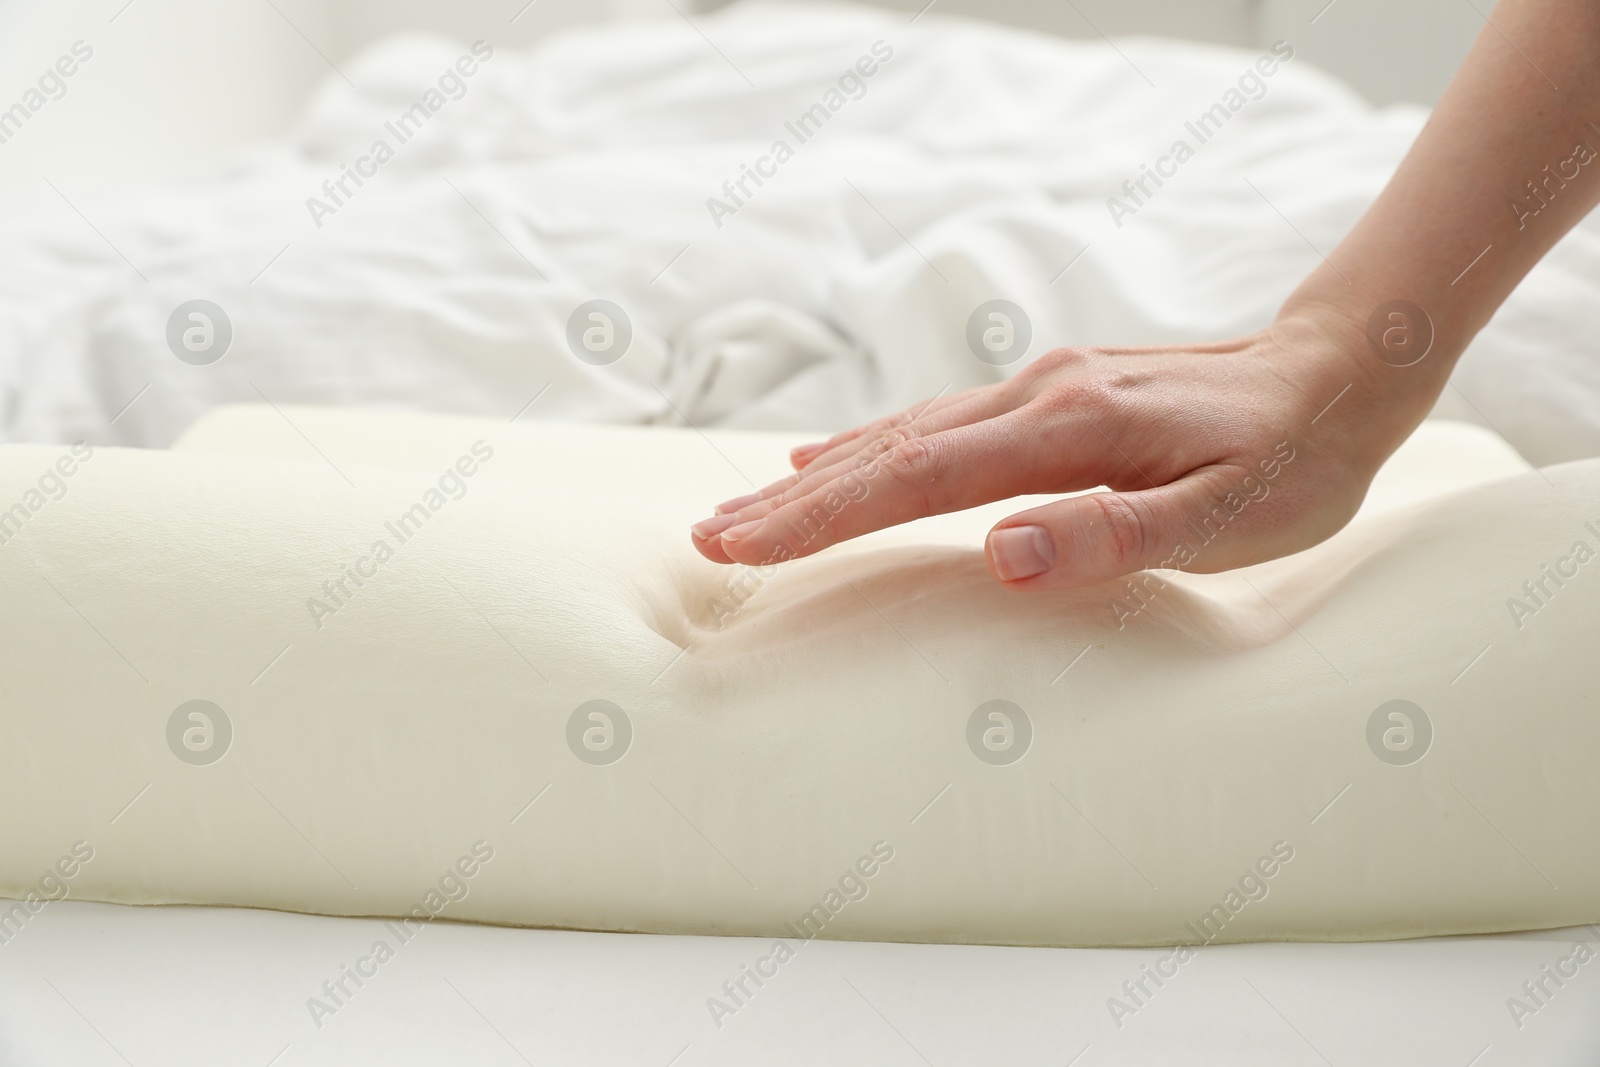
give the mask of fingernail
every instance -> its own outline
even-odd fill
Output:
[[[716,506],[715,510],[718,515],[737,511],[762,499],[762,493],[758,491],[731,499]]]
[[[821,450],[825,446],[826,442],[817,442],[799,446],[791,450],[791,458],[798,461],[806,459],[812,456]]]
[[[691,533],[699,540],[707,540],[717,535],[736,523],[737,519],[736,515],[730,514],[721,514],[691,525]]]
[[[1016,581],[1036,576],[1047,571],[1053,566],[1055,554],[1053,542],[1048,533],[1042,526],[1031,525],[999,529],[992,532],[988,539],[989,554],[998,575],[1005,581]]]
[[[762,518],[736,525],[722,531],[721,536],[722,541],[738,541],[752,533],[766,521]]]

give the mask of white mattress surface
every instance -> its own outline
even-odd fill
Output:
[[[76,840],[96,857],[71,879],[75,899],[264,907],[338,916],[408,915],[450,868],[472,882],[449,918],[566,929],[778,936],[807,922],[831,939],[1024,945],[1155,945],[1181,940],[1350,940],[1559,927],[1600,920],[1600,863],[1581,841],[1600,807],[1592,647],[1597,588],[1574,581],[1519,640],[1502,598],[1600,508],[1600,463],[1578,462],[1424,501],[1453,481],[1520,468],[1503,443],[1478,429],[1432,422],[1396,455],[1386,481],[1414,484],[1411,510],[1362,518],[1319,548],[1233,575],[1179,576],[1123,629],[1102,590],[1022,601],[994,588],[978,550],[992,507],[902,526],[793,564],[733,601],[726,571],[694,555],[683,530],[698,508],[776,473],[792,439],[777,435],[502,424],[471,418],[253,407],[219,414],[184,451],[102,450],[74,476],[74,490],[6,546],[0,643],[15,662],[2,697],[14,775],[0,777],[0,895],[21,895]],[[973,740],[974,711],[998,696],[1036,725],[1008,762],[992,762]],[[1404,766],[1374,748],[1371,723],[1399,696],[1437,726]],[[417,496],[469,445],[484,462],[459,500],[432,518]],[[34,445],[0,453],[0,498],[19,496],[54,455]],[[320,586],[381,535],[395,559],[337,598]],[[604,763],[572,731],[598,699],[627,731]],[[209,701],[219,746],[174,737],[194,699]],[[297,462],[228,454],[233,447],[305,455]]]
[[[0,947],[0,1062],[10,1067],[248,1065],[618,1064],[683,1067],[714,1064],[1043,1064],[1094,1067],[1290,1065],[1591,1067],[1600,1060],[1600,962],[1570,963],[1560,988],[1549,978],[1579,943],[1600,948],[1600,932],[1591,927],[1523,934],[1359,944],[1255,944],[1204,947],[1131,1013],[1115,1021],[1107,1002],[1162,961],[1165,949],[1032,949],[813,941],[805,944],[740,1006],[714,1023],[706,1001],[773,950],[766,940],[522,930],[436,922],[415,932],[370,978],[317,1026],[306,1001],[393,933],[377,920],[312,917],[254,910],[103,905],[68,900],[51,904]],[[1536,1008],[1522,987],[1543,978],[1552,995]],[[1507,1001],[1514,997],[1535,1008],[1514,1018]]]

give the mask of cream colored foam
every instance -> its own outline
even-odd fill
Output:
[[[1015,503],[890,530],[727,590],[737,573],[699,559],[685,529],[719,500],[782,473],[787,436],[523,425],[393,414],[235,408],[204,421],[171,453],[99,450],[0,552],[0,728],[7,764],[0,786],[0,892],[21,896],[80,839],[95,851],[68,882],[74,897],[143,903],[224,903],[337,914],[407,914],[479,840],[495,851],[443,915],[467,920],[602,929],[778,935],[820,904],[828,937],[1038,944],[1155,943],[1197,939],[1187,926],[1222,905],[1219,940],[1375,938],[1576,924],[1600,918],[1600,858],[1586,845],[1600,803],[1593,620],[1600,605],[1600,560],[1584,567],[1518,630],[1505,602],[1600,521],[1600,461],[1529,473],[1490,434],[1429,424],[1390,465],[1362,518],[1325,546],[1233,575],[1181,577],[1119,631],[1105,589],[1026,597],[995,587],[980,556],[982,531]],[[319,630],[306,606],[480,440],[495,453]],[[1365,741],[1371,711],[1395,697],[1422,705],[1436,730],[1430,752],[1410,767],[1381,763]],[[635,734],[627,755],[607,767],[580,762],[565,742],[572,710],[598,698],[626,708]],[[967,746],[968,716],[994,698],[1021,705],[1034,725],[1032,749],[1009,767],[982,763]],[[192,767],[167,748],[168,717],[194,698],[224,707],[235,735],[221,761]],[[0,508],[19,498],[61,450],[15,445],[0,449]],[[866,898],[826,912],[843,875],[881,842]],[[1227,895],[1276,846],[1281,857],[1260,902]]]

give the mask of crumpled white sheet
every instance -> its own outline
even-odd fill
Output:
[[[291,139],[243,157],[228,174],[167,195],[117,203],[47,204],[38,215],[0,220],[0,439],[165,446],[206,409],[231,400],[393,406],[510,417],[538,397],[523,417],[825,430],[1016,371],[979,362],[966,347],[966,319],[981,301],[1003,297],[1023,307],[1033,323],[1032,358],[1057,345],[1211,339],[1257,328],[1376,195],[1426,116],[1419,108],[1374,109],[1300,60],[1290,62],[1134,217],[1115,227],[1105,200],[1167,148],[1256,58],[1254,53],[1171,41],[1068,42],[986,25],[823,4],[744,3],[690,25],[683,18],[576,29],[523,53],[503,49],[319,230],[305,205],[468,49],[440,38],[397,38],[366,51],[325,82]],[[1541,264],[1469,352],[1440,406],[1449,414],[1492,425],[1536,464],[1600,453],[1600,359],[1587,318],[1600,289],[1600,221],[1588,220]],[[881,40],[894,58],[732,218],[715,225],[705,201],[785,133],[784,127]],[[200,297],[222,305],[234,325],[232,348],[218,364],[191,367],[168,352],[164,331],[174,307]],[[628,354],[606,368],[578,361],[565,345],[567,316],[594,297],[622,305],[635,332]]]

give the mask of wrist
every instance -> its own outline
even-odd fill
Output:
[[[1286,301],[1269,331],[1281,350],[1306,354],[1296,372],[1304,380],[1313,411],[1306,432],[1340,435],[1342,447],[1374,471],[1417,427],[1434,405],[1465,342],[1440,329],[1436,316],[1417,302],[1405,298],[1366,294],[1336,278],[1337,289],[1304,285]]]

